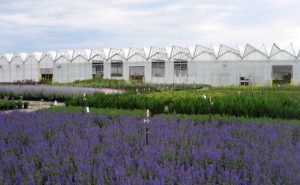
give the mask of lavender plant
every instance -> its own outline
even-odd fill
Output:
[[[104,88],[99,89],[80,87],[60,87],[45,85],[0,85],[0,98],[8,97],[12,98],[13,97],[17,97],[22,96],[24,99],[29,100],[38,100],[42,99],[49,100],[59,100],[63,101],[71,97],[76,95],[81,97],[83,93],[89,94],[98,93],[108,93],[106,94],[113,93],[121,93],[124,91]]]
[[[8,114],[0,114],[0,184],[152,184],[300,184],[300,130],[299,126],[286,124],[279,125],[250,123],[244,124],[232,122],[194,122],[188,119],[163,118],[158,116],[151,119],[149,138],[149,145],[145,144],[145,131],[142,118],[137,118],[133,116],[110,117],[102,115],[73,113],[57,113],[42,111],[43,112],[27,113],[15,112]]]

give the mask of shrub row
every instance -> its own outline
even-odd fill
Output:
[[[27,109],[29,104],[28,102],[17,101],[9,100],[0,100],[0,110],[8,110],[19,109],[23,109],[21,108]]]
[[[75,96],[71,98],[65,102],[66,106],[86,106],[98,108],[106,108],[127,109],[132,109],[130,110],[139,109],[150,109],[153,114],[158,114],[163,112],[164,108],[167,103],[164,99],[156,99],[150,98],[142,94],[137,95],[135,94],[113,94],[107,95],[99,93],[97,93],[92,95],[88,95],[86,101],[83,100],[83,98],[79,96]]]
[[[252,117],[264,117],[290,119],[300,119],[300,103],[287,96],[271,96],[258,94],[252,95],[232,95],[216,96],[211,99],[202,97],[201,96],[195,97],[188,96],[179,98],[151,97],[141,94],[114,94],[110,95],[100,94],[93,94],[86,97],[88,98],[84,101],[82,97],[77,96],[73,97],[66,101],[66,106],[86,106],[98,108],[136,109],[149,109],[154,114],[164,113],[172,112],[170,113],[191,114],[215,114],[228,115]]]
[[[125,90],[129,92],[135,92],[137,91],[141,93],[147,93],[155,91],[164,91],[170,89],[180,90],[187,89],[200,89],[204,87],[207,87],[207,85],[201,84],[195,85],[197,84],[168,84],[170,85],[164,84],[143,83],[134,82],[130,82],[123,80],[110,79],[94,78],[95,79],[85,80],[78,80],[74,82],[70,83],[55,83],[52,85],[59,86],[72,86],[100,88],[106,88],[121,89]]]

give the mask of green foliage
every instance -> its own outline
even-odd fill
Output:
[[[290,119],[300,119],[300,103],[291,97],[279,94],[275,96],[266,94],[251,94],[247,93],[235,94],[230,94],[219,96],[215,96],[210,99],[209,97],[205,98],[201,96],[187,96],[172,98],[164,96],[150,96],[143,94],[133,94],[130,93],[126,94],[112,94],[108,95],[102,94],[96,94],[88,95],[85,103],[81,97],[73,97],[66,102],[66,106],[80,106],[85,104],[90,107],[101,108],[126,109],[134,110],[135,109],[150,110],[152,114],[158,114],[166,112],[166,105],[168,108],[168,112],[172,113],[189,114],[215,114],[239,116],[254,117],[264,117]]]
[[[133,110],[115,109],[105,108],[100,109],[96,108],[91,108],[90,111],[91,113],[96,114],[101,114],[108,115],[114,117],[118,117],[124,115],[133,115],[137,117],[140,117],[144,115],[146,113],[142,110]],[[46,109],[47,111],[60,112],[83,112],[83,108],[81,107],[72,107],[74,106],[68,107],[58,106],[54,106],[47,109]],[[98,125],[99,127],[99,123],[95,121],[95,125]]]
[[[61,93],[63,92],[58,93],[50,92],[42,92],[30,91],[20,92],[18,90],[14,91],[0,91],[0,99],[8,98],[10,100],[15,100],[20,99],[21,96],[23,100],[40,100],[42,99],[46,101],[51,101],[55,100],[59,101],[63,101],[71,97],[72,95],[73,94]]]
[[[215,114],[210,119],[210,115],[206,114],[181,114],[165,113],[161,114],[158,114],[168,119],[190,119],[194,121],[195,123],[198,122],[206,122],[212,120],[210,121],[217,122],[233,122],[231,121],[245,123],[249,122],[262,123],[285,124],[291,124],[300,125],[300,120],[292,119],[287,120],[285,119],[264,117],[254,118],[243,116],[235,116]],[[135,116],[137,117],[141,117],[145,116],[145,111],[143,110],[132,110],[116,109],[112,109],[104,108],[106,109],[98,108],[91,108],[90,110],[92,114],[100,114],[107,115],[113,117],[117,117],[125,115]],[[75,107],[71,106],[69,107],[59,106],[55,106],[41,111],[65,112],[82,112],[83,108],[81,107]],[[100,126],[106,125],[101,123],[100,123],[95,120],[93,124]]]
[[[29,104],[28,102],[17,101],[11,100],[0,100],[0,110],[8,110],[19,109],[23,109],[21,108],[27,109]]]
[[[70,83],[54,83],[51,85],[58,86],[67,86],[86,87],[101,88],[105,88],[122,89],[127,91],[128,92],[132,92],[147,93],[159,91],[159,92],[164,91],[171,89],[181,90],[184,89],[196,89],[208,86],[206,85],[201,85],[203,84],[198,85],[180,84],[173,85],[161,84],[145,83],[131,82],[123,80],[110,79],[94,78],[95,79],[85,80],[78,80],[74,82]]]
[[[166,100],[164,99],[154,99],[146,96],[142,94],[114,94],[106,95],[101,93],[97,93],[92,95],[88,95],[85,103],[82,98],[83,97],[75,96],[71,98],[65,102],[66,106],[78,106],[85,105],[90,107],[99,108],[105,108],[124,109],[128,109],[132,110],[137,109],[148,109],[154,114],[158,114],[163,112],[166,104]]]

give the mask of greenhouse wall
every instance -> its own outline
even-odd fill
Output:
[[[275,43],[269,53],[265,49],[259,50],[249,45],[243,51],[223,45],[220,46],[219,51],[197,45],[194,50],[176,46],[171,47],[171,51],[164,48],[151,47],[150,52],[146,53],[143,48],[131,48],[124,53],[125,49],[109,49],[105,54],[104,49],[84,50],[72,50],[52,52],[45,52],[38,55],[37,53],[27,54],[23,53],[17,54],[4,54],[0,56],[0,82],[17,82],[29,80],[34,81],[39,81],[44,78],[49,78],[53,82],[60,82],[62,83],[73,82],[77,80],[93,79],[93,62],[103,62],[103,75],[100,75],[105,79],[119,79],[161,84],[206,84],[214,86],[243,85],[252,85],[263,86],[272,85],[273,81],[273,66],[291,66],[291,84],[296,85],[300,85],[300,60],[298,56],[298,59],[291,45],[287,50],[279,48]],[[123,68],[119,68],[112,64],[120,62]],[[162,63],[153,68],[153,62]]]

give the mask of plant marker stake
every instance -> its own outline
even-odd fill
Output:
[[[86,95],[87,94],[83,93],[83,106],[82,104],[83,108],[83,115],[85,113],[86,105]]]
[[[56,107],[57,105],[57,101],[55,99],[54,104]]]
[[[149,145],[149,135],[148,137],[149,133],[149,127],[148,127],[150,123],[149,114],[149,109],[147,109],[146,115],[146,119],[144,119],[144,123],[146,124],[146,144]]]
[[[90,111],[89,107],[86,107],[86,112],[89,113],[90,113]]]
[[[213,103],[211,99],[211,96],[209,100],[210,101],[209,106],[209,114],[210,112],[209,116],[210,114],[209,119],[211,123],[212,120],[212,111],[211,110]]]

